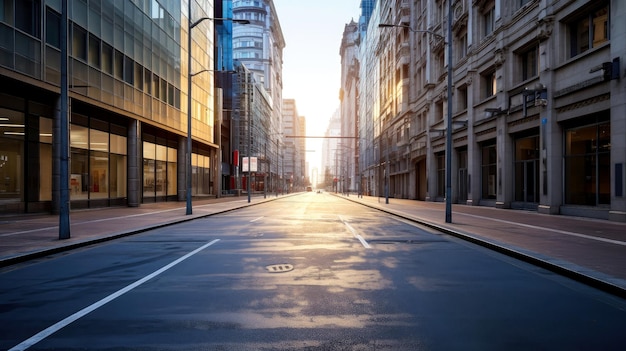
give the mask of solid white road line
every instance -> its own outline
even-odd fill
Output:
[[[355,238],[357,238],[365,248],[369,249],[371,247],[363,237],[357,233],[357,231],[347,222],[346,222],[340,215],[339,218],[344,225],[351,231]]]
[[[26,340],[10,349],[8,351],[19,351],[27,349],[68,325],[79,319],[128,292],[157,276],[196,254],[201,251],[218,242],[221,239],[216,239],[183,256],[167,265],[127,286],[89,306],[62,320],[38,333]]]
[[[515,222],[491,218],[468,214],[461,214],[466,216],[471,217],[482,219],[487,219],[491,221],[520,226],[527,228],[554,232],[555,233],[571,236],[592,240],[613,244],[617,245],[626,246],[626,242],[622,241],[599,237],[576,233],[572,232],[549,228]]]
[[[251,223],[254,222],[258,221],[264,218],[263,216],[261,217],[259,217],[250,221]]]

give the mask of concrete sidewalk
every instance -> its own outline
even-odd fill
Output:
[[[468,240],[570,277],[622,297],[626,299],[626,224],[582,218],[540,214],[535,212],[498,209],[491,207],[452,205],[452,223],[445,223],[445,203],[428,202],[390,198],[387,205],[384,198],[332,195],[360,203],[442,231],[448,234]],[[71,212],[71,239],[58,240],[58,216],[48,215],[29,215],[16,218],[0,218],[0,267],[92,244],[139,233],[154,228],[230,211],[247,206],[259,204],[297,194],[275,196],[268,194],[266,198],[262,195],[255,195],[249,204],[246,196],[193,200],[193,215],[186,215],[185,202],[166,202],[142,205],[136,208],[123,207],[76,211]]]

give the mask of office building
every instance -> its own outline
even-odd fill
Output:
[[[187,112],[191,109],[192,137],[192,196],[215,196],[219,191],[219,161],[215,127],[214,52],[214,23],[210,20],[202,21],[188,34],[188,12],[179,1],[135,0],[131,1],[99,0],[69,1],[68,41],[68,70],[62,68],[62,0],[1,0],[0,5],[0,175],[0,212],[7,213],[59,211],[59,194],[64,186],[60,180],[61,150],[69,147],[69,196],[71,209],[113,206],[138,206],[144,202],[179,201],[186,197]],[[68,75],[70,125],[62,125],[60,115],[61,77],[66,71]],[[192,20],[214,16],[213,1],[192,1]],[[190,63],[192,72],[192,105],[187,107],[187,68]],[[185,43],[188,35],[192,35],[192,61],[187,63],[188,48]],[[63,130],[69,132],[69,139],[60,138]]]

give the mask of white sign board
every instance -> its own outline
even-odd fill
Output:
[[[242,172],[257,172],[258,170],[258,164],[257,157],[249,157],[251,158],[246,157],[242,157]],[[250,169],[249,171],[248,164],[249,160],[250,162]]]

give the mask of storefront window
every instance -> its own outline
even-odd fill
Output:
[[[108,193],[109,173],[108,169],[109,159],[108,154],[109,148],[108,137],[108,133],[91,129],[90,132],[90,165],[90,182],[89,186],[90,196],[91,199],[102,198],[108,198]]]
[[[575,205],[597,206],[610,204],[610,123],[602,123],[602,124],[571,129],[566,131],[565,178],[566,187],[565,192],[565,203]]]
[[[0,109],[0,202],[18,202],[23,200],[23,187],[22,183],[23,177],[23,159],[25,122],[23,113],[4,109]]]
[[[110,198],[123,198],[127,196],[127,166],[126,168],[127,160],[127,138],[119,135],[111,134],[110,137]]]
[[[148,142],[143,142],[143,193],[144,197],[155,197],[155,183],[156,145],[152,143]]]
[[[167,150],[166,146],[156,145],[156,151],[155,188],[156,196],[166,196],[167,178]]]
[[[70,199],[75,200],[88,199],[89,183],[89,177],[88,164],[89,160],[88,151],[88,128],[72,124],[70,128],[71,164],[70,177]]]
[[[70,192],[70,200],[86,200],[114,198],[122,198],[126,196],[127,173],[126,158],[126,137],[95,129],[90,129],[84,126],[72,124],[70,134],[71,157]],[[108,129],[109,124],[101,121],[92,120],[92,124],[98,125],[102,128]]]
[[[177,194],[177,150],[173,148],[167,148],[167,194],[172,195]]]
[[[177,194],[177,179],[176,174],[177,170],[176,155],[176,149],[161,145],[149,142],[143,142],[144,172],[144,176],[143,188],[144,198],[150,198],[163,197]]]

